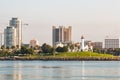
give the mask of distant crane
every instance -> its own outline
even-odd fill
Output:
[[[23,37],[23,32],[22,34],[23,30],[24,29],[21,29],[21,39],[22,37],[21,41],[23,44],[23,39],[22,41]],[[22,24],[22,27],[21,28],[23,28],[23,26],[28,26],[30,25],[26,23]]]

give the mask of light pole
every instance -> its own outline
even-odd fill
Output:
[[[0,33],[0,38],[1,38],[0,42],[0,46],[2,46],[3,42],[2,44],[3,34],[4,33]]]

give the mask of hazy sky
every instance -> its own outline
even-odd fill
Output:
[[[0,0],[0,32],[3,32],[4,28],[8,25],[9,20],[13,17],[20,17],[18,18],[22,19],[23,23],[27,23],[30,25],[28,26],[23,26],[23,41],[24,43],[28,43],[30,39],[35,39],[39,40],[40,44],[47,43],[51,44],[52,42],[52,26],[62,26],[62,25],[67,27],[68,26],[72,26],[72,40],[79,43],[81,35],[84,35],[87,40],[98,41],[103,41],[105,37],[105,36],[109,35],[112,36],[119,37],[120,31],[120,0]]]

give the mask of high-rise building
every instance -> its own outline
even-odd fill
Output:
[[[4,42],[6,49],[7,47],[11,48],[12,46],[16,46],[16,28],[12,27],[13,26],[8,26],[4,31]]]
[[[22,24],[21,20],[20,20],[17,18],[12,18],[12,21],[11,19],[9,23],[9,27],[7,27],[4,31],[4,38],[5,40],[4,41],[5,47],[9,47],[14,46],[19,48],[20,49],[21,48],[22,40]]]
[[[16,45],[20,48],[21,48],[22,40],[22,21],[20,19],[16,18],[12,18],[12,20],[10,20],[9,25],[14,27],[16,30]]]
[[[120,48],[120,39],[105,39],[105,47],[106,49],[113,48]]]
[[[57,42],[66,43],[72,42],[71,41],[71,36],[72,32],[70,31],[72,31],[72,27],[70,26],[67,28],[66,28],[63,26],[59,26],[58,28],[54,26],[53,25],[52,32],[53,36],[52,34],[53,38],[53,46],[55,46]]]

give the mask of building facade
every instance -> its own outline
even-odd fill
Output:
[[[14,46],[19,48],[20,49],[21,48],[22,40],[22,23],[20,19],[16,18],[12,18],[9,23],[9,27],[7,27],[4,31],[4,43],[5,47],[9,47]]]
[[[21,48],[22,40],[22,21],[20,19],[16,18],[12,18],[9,23],[9,25],[14,27],[16,30],[16,45],[20,48]]]
[[[9,28],[9,26],[5,29],[4,30],[4,44],[6,48],[11,48],[12,46],[16,46],[16,29],[15,28],[10,26]]]
[[[85,40],[84,36],[81,36],[81,51],[85,51]]]
[[[55,44],[59,42],[63,43],[67,43],[71,42],[72,31],[71,33],[72,29],[72,27],[70,26],[67,28],[66,28],[63,26],[59,26],[58,28],[54,26],[53,25],[52,32],[52,37],[53,41],[52,39],[53,43],[53,46],[57,45]]]
[[[34,39],[32,40],[30,40],[30,47],[34,47],[39,46],[39,41],[38,41]]]
[[[103,42],[93,42],[93,48],[96,49],[102,49],[103,47]]]
[[[105,47],[106,49],[113,48],[120,48],[120,39],[105,39]]]
[[[81,42],[80,47],[80,51],[93,51],[93,48],[92,41],[86,41],[84,37],[85,36],[81,36]]]

